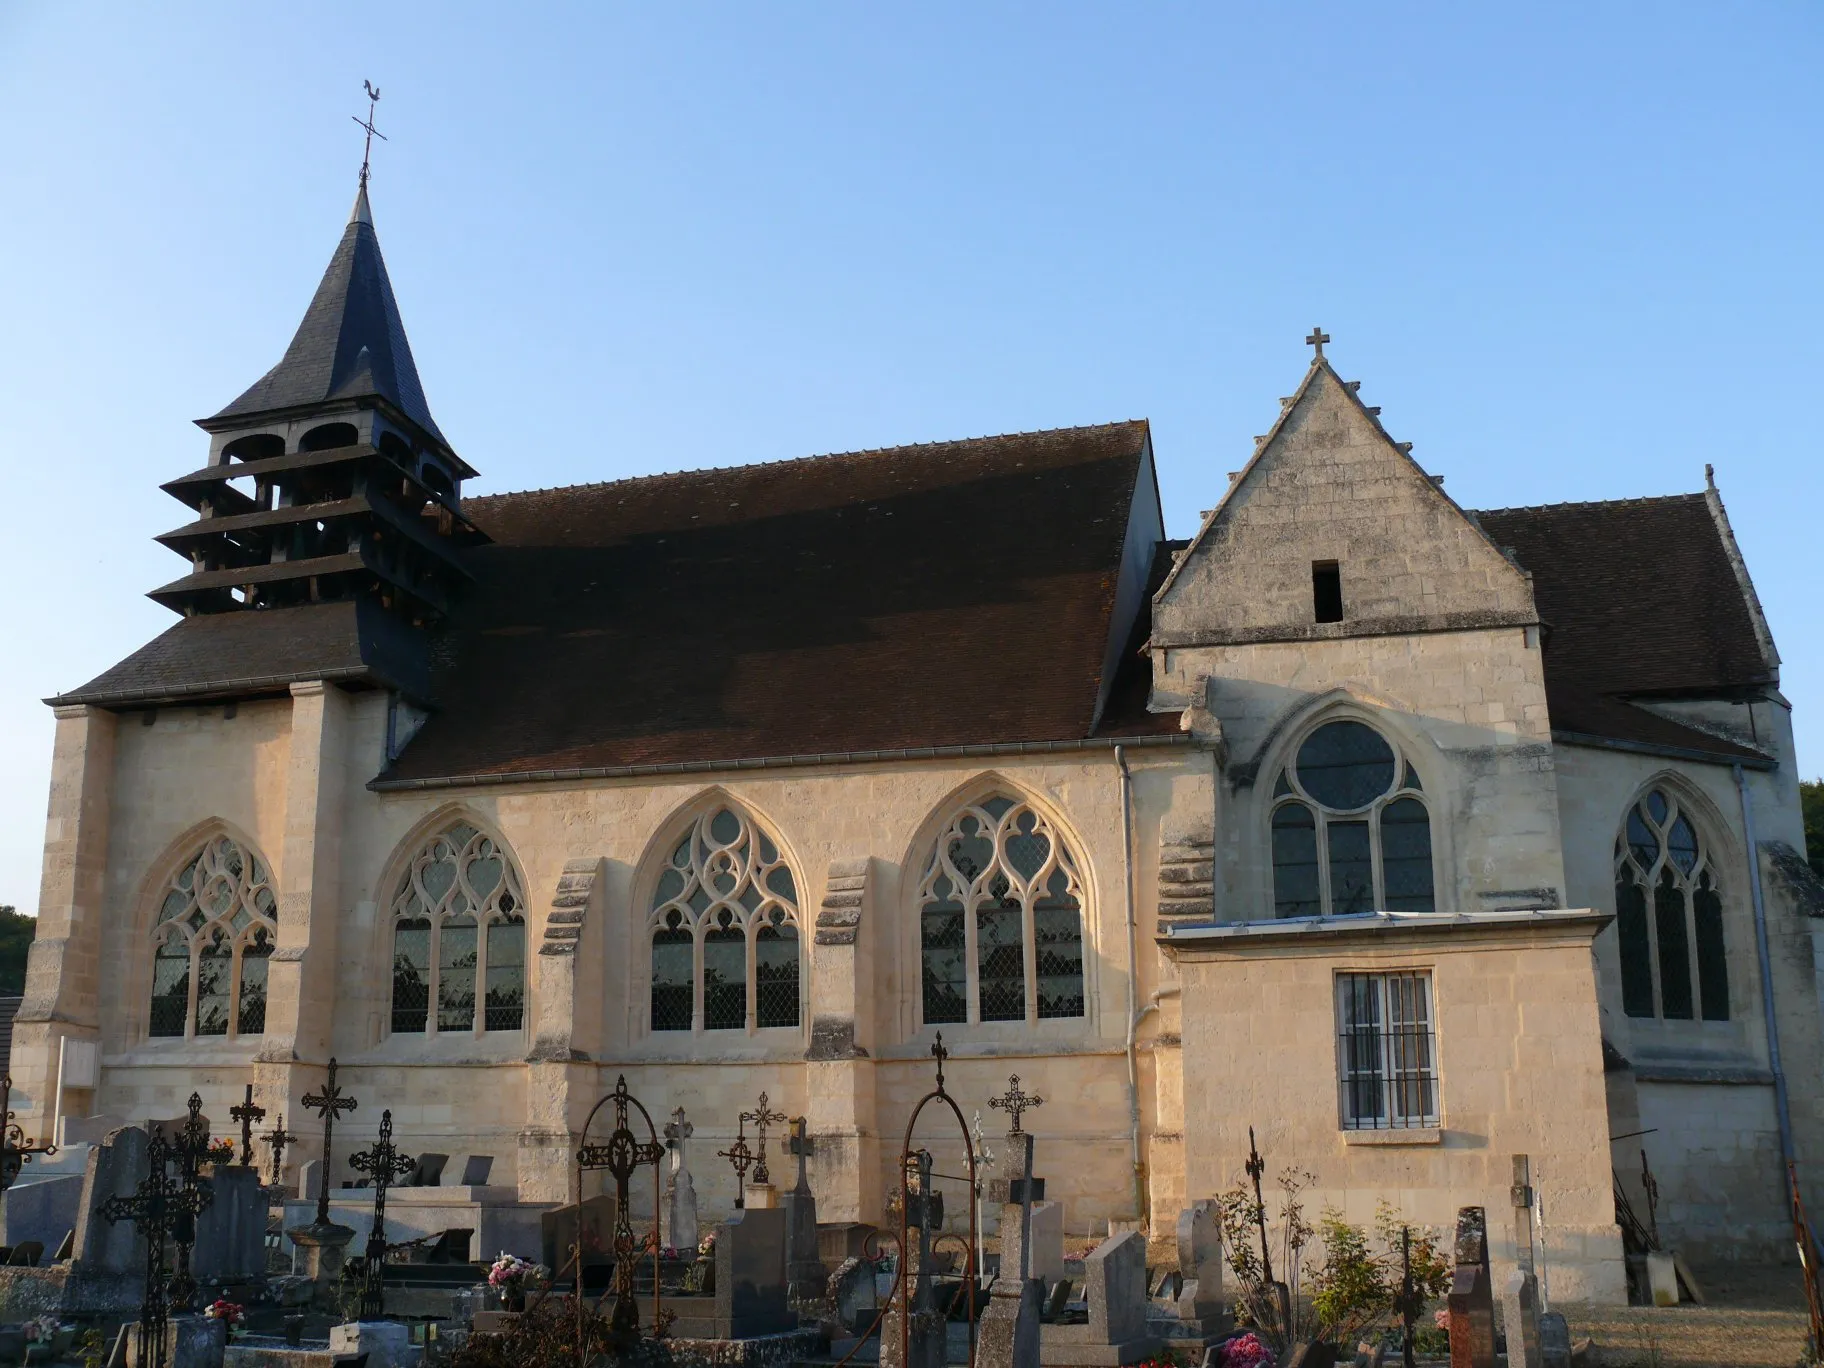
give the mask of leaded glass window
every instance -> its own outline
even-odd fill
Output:
[[[1627,814],[1615,845],[1617,922],[1624,1012],[1632,1017],[1678,1020],[1729,1020],[1730,1007],[1721,892],[1709,854],[1694,824],[1671,791],[1657,788],[1648,792]]]
[[[801,1026],[801,950],[798,901],[793,873],[773,839],[738,808],[722,805],[700,816],[675,845],[655,887],[649,921],[651,937],[650,1025],[653,1031],[750,1030]]]
[[[1052,824],[1030,805],[999,794],[960,808],[940,836],[919,886],[919,915],[923,1020],[927,1024],[1081,1018],[1086,1014],[1081,881],[1074,858]]]
[[[1436,905],[1430,820],[1415,769],[1380,732],[1365,723],[1345,718],[1320,725],[1302,740],[1293,759],[1275,778],[1270,826],[1276,916],[1285,917],[1337,916],[1383,911],[1433,911]]]
[[[525,900],[517,872],[507,852],[494,839],[468,822],[457,821],[426,841],[409,862],[390,904],[393,958],[390,1021],[393,1034],[451,1034],[522,1030],[525,1017],[526,971]]]
[[[277,899],[265,863],[227,835],[216,835],[183,864],[165,889],[155,918],[149,1034],[154,1037],[261,1035],[265,1029],[267,961],[277,940]]]

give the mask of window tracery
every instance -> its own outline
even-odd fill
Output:
[[[262,1035],[265,1026],[268,960],[276,944],[278,910],[270,875],[264,863],[227,835],[216,835],[180,867],[163,894],[155,922],[149,1034],[154,1037]]]
[[[410,861],[389,907],[393,931],[392,1033],[423,1034],[517,1031],[524,1025],[526,978],[525,900],[514,864],[496,841],[467,822],[457,821],[426,841]]]
[[[799,1027],[801,967],[798,900],[792,871],[774,842],[744,812],[723,805],[701,815],[674,848],[655,888],[649,920],[651,940],[650,1028],[654,1031],[689,1031],[698,1021],[704,1031]]]
[[[1080,1018],[1086,1014],[1082,928],[1083,887],[1074,857],[1051,823],[1030,805],[999,794],[959,808],[937,841],[919,887],[923,1021],[938,1024]]]
[[[1378,911],[1433,911],[1435,898],[1430,820],[1418,776],[1408,760],[1376,729],[1352,718],[1320,724],[1304,738],[1294,757],[1276,776],[1270,824],[1276,915],[1283,918],[1357,914]]]
[[[1708,849],[1671,789],[1653,788],[1629,810],[1615,844],[1616,899],[1624,1010],[1629,1017],[1719,1021],[1729,1020],[1730,1008],[1721,893]]]

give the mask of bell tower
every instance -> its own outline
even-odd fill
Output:
[[[188,617],[358,600],[417,625],[445,617],[467,576],[459,548],[487,540],[461,513],[461,482],[477,473],[453,451],[429,411],[374,229],[363,164],[360,190],[344,233],[298,329],[279,363],[223,410],[197,424],[211,435],[208,464],[161,486],[196,513],[194,519],[156,539],[191,562],[188,573],[150,592],[151,598]]]

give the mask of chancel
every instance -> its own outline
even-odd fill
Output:
[[[275,1186],[316,1165],[322,1223],[361,1216],[330,1131],[354,1092],[389,1109],[411,1153],[492,1156],[478,1187],[395,1191],[396,1221],[454,1198],[488,1250],[567,1203],[605,1198],[603,1173],[576,1164],[583,1117],[622,1076],[661,1118],[687,1106],[709,1154],[680,1233],[730,1217],[748,1164],[766,1202],[766,1126],[802,1116],[795,1154],[823,1222],[882,1222],[918,1072],[941,1028],[955,1096],[979,1109],[1017,1055],[1022,1082],[1001,1105],[1052,1156],[1046,1202],[1077,1235],[1142,1221],[1164,1242],[1185,1209],[1235,1182],[1258,1126],[1262,1145],[1316,1175],[1308,1207],[1398,1191],[1410,1220],[1442,1227],[1462,1208],[1504,1209],[1503,1155],[1527,1153],[1550,1206],[1552,1295],[1619,1301],[1625,1268],[1612,1194],[1650,1152],[1661,1236],[1685,1249],[1757,1257],[1788,1247],[1782,1160],[1824,1172],[1824,1033],[1810,950],[1824,892],[1805,866],[1790,720],[1776,649],[1714,480],[1675,496],[1471,511],[1444,490],[1451,449],[1419,462],[1338,370],[1324,330],[1285,336],[1291,390],[1260,437],[1196,433],[1201,459],[1240,467],[1188,540],[1168,538],[1146,421],[982,437],[485,495],[429,404],[381,252],[365,164],[352,214],[279,362],[206,419],[194,470],[145,472],[186,510],[157,540],[184,562],[151,596],[177,618],[95,678],[59,694],[38,937],[12,1043],[13,1107],[31,1135],[93,1117],[171,1115],[192,1090],[243,1128],[269,1113]],[[542,453],[510,444],[473,456],[507,486],[543,483]],[[606,444],[599,394],[527,396],[572,410]]]

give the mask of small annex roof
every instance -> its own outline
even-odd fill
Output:
[[[1488,535],[1533,575],[1535,599],[1547,633],[1543,653],[1553,731],[1561,740],[1606,739],[1654,751],[1765,765],[1765,754],[1638,706],[1659,699],[1746,697],[1777,683],[1777,659],[1714,489],[1706,493],[1478,511],[1474,515]]]
[[[448,446],[430,413],[377,239],[365,186],[358,193],[348,224],[300,325],[279,364],[206,423],[316,405],[333,400],[376,398],[386,400],[425,432]]]
[[[476,584],[434,647],[436,712],[376,788],[493,782],[814,757],[888,755],[972,747],[1076,745],[1130,734],[1177,737],[1176,718],[1145,713],[1145,691],[1119,673],[1100,720],[1096,713],[1114,620],[1130,505],[1142,480],[1150,498],[1150,436],[1141,421],[653,476],[465,500],[464,511],[493,542],[462,552]]]

